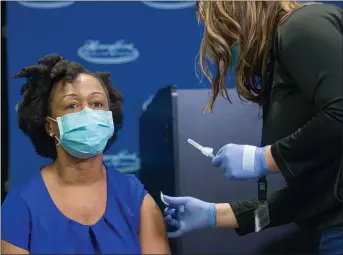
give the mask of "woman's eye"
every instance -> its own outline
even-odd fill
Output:
[[[102,104],[99,102],[93,102],[92,105],[94,107],[102,107]]]
[[[66,107],[69,109],[73,109],[77,107],[77,105],[75,104],[70,104]]]

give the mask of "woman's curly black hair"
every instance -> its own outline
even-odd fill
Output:
[[[104,87],[107,91],[109,103],[109,110],[112,111],[115,130],[114,134],[108,142],[105,150],[111,146],[117,138],[117,132],[121,129],[123,120],[122,106],[123,100],[122,94],[115,89],[111,81],[110,74],[106,72],[98,72],[94,73],[87,70],[78,63],[71,62],[56,54],[50,54],[40,59],[36,65],[25,67],[17,74],[13,78],[25,78],[26,82],[21,88],[20,93],[23,97],[18,106],[18,120],[20,129],[30,138],[38,154],[45,157],[56,159],[57,154],[54,140],[47,134],[45,129],[46,117],[51,114],[50,101],[52,88],[59,82],[72,82],[79,74],[84,73],[91,75],[97,79]]]

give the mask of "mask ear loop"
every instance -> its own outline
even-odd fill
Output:
[[[48,134],[50,135],[49,136],[54,138],[58,141],[57,146],[60,145],[60,139],[58,139],[56,135],[52,132]],[[57,123],[58,125],[58,122],[54,119],[48,116],[47,117],[47,118]]]

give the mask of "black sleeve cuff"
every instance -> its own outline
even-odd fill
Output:
[[[267,198],[269,210],[270,223],[264,228],[268,228],[282,225],[290,223],[294,221],[295,217],[298,213],[300,208],[302,208],[301,203],[299,203],[297,195],[293,192],[286,186],[285,188],[279,189],[269,193]],[[238,201],[230,203],[231,208],[236,218],[239,227],[235,229],[236,233],[240,236],[246,235],[255,231],[255,219],[254,212],[263,202],[256,199],[246,200]]]
[[[238,228],[235,229],[236,233],[240,236],[242,236],[246,235],[255,231],[255,224],[254,213],[255,209],[257,209],[259,205],[258,201],[254,199],[255,200],[245,201],[241,201],[230,203],[230,205],[235,216],[238,224]],[[248,206],[245,204],[247,203],[251,204]]]
[[[285,179],[287,183],[289,183],[293,180],[294,176],[291,171],[289,167],[280,154],[278,148],[278,143],[274,143],[276,144],[271,145],[271,153],[274,160],[280,171]]]

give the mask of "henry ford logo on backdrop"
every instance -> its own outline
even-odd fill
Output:
[[[73,1],[18,1],[18,3],[26,7],[32,8],[43,9],[52,9],[66,7],[71,5],[75,2]]]
[[[102,44],[97,40],[87,40],[84,45],[79,48],[77,52],[79,57],[91,63],[98,64],[121,64],[128,63],[134,61],[138,58],[140,54],[137,48],[136,49],[132,43],[127,43],[123,40],[119,40],[112,44]]]
[[[140,158],[136,155],[138,154],[134,153],[130,154],[127,150],[123,150],[116,154],[105,154],[103,159],[105,164],[106,164],[110,167],[114,168],[122,173],[128,173],[132,174],[138,172],[140,169]]]
[[[144,4],[150,7],[158,9],[171,10],[182,9],[194,6],[195,5],[195,1],[142,1]]]

